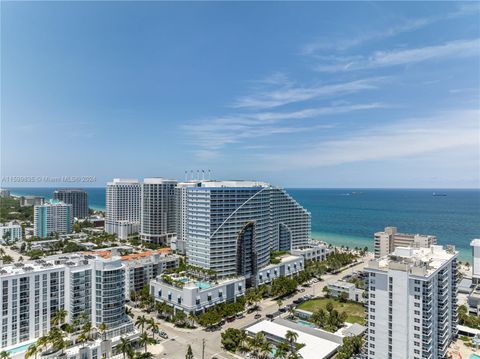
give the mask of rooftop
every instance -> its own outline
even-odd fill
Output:
[[[412,274],[415,275],[428,277],[453,258],[457,256],[458,254],[451,245],[445,249],[439,245],[433,245],[428,248],[399,247],[395,249],[395,251],[388,256],[373,260],[368,263],[366,270],[371,269],[384,271],[393,270],[399,270],[408,271]]]
[[[213,188],[226,187],[224,188],[233,187],[241,188],[250,187],[268,187],[272,186],[269,183],[257,181],[249,180],[227,180],[221,181],[211,180],[199,181],[199,187]]]
[[[318,359],[329,358],[338,348],[340,344],[327,338],[320,330],[312,331],[298,327],[295,328],[291,325],[286,325],[285,321],[281,320],[271,321],[264,320],[245,329],[249,332],[255,334],[261,332],[265,333],[269,336],[273,336],[279,339],[284,339],[287,331],[292,331],[298,334],[297,344],[306,344],[297,352],[305,359]],[[334,334],[328,333],[331,337]]]
[[[101,261],[105,263],[112,263],[119,258],[118,257],[108,258],[104,258],[90,254],[80,253],[73,253],[69,255],[64,254],[60,255],[52,256],[36,260],[22,262],[6,265],[0,267],[0,273],[2,276],[28,273],[37,271],[57,269],[65,267],[80,267],[89,264],[92,260]]]
[[[470,246],[476,247],[480,247],[480,239],[474,239],[470,242]]]

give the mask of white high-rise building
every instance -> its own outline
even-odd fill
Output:
[[[72,206],[71,204],[66,204],[57,200],[51,200],[43,204],[34,206],[34,235],[41,238],[44,238],[56,233],[61,234],[69,234],[72,230],[73,219]]]
[[[429,248],[398,247],[388,256],[370,261],[365,270],[367,277],[365,289],[366,320],[367,332],[365,338],[366,355],[368,359],[436,359],[445,358],[448,346],[457,335],[457,252],[452,248],[445,249],[441,246],[434,245]]]
[[[383,232],[376,232],[374,235],[374,242],[375,258],[379,258],[387,255],[395,250],[396,247],[401,247],[427,248],[438,243],[436,236],[431,235],[427,235],[403,233],[398,233],[396,227],[386,227]]]
[[[242,275],[254,279],[258,270],[270,264],[270,250],[290,250],[307,244],[310,237],[310,214],[283,190],[264,182],[250,181],[202,181],[193,186],[186,186],[186,223],[183,232],[186,236],[187,260],[189,264],[215,270],[219,276]]]
[[[107,183],[106,192],[106,208],[105,231],[108,233],[115,234],[121,239],[125,239],[130,235],[134,233],[138,233],[140,229],[140,198],[141,186],[137,179],[115,179]]]
[[[143,241],[160,244],[169,245],[172,239],[175,235],[176,227],[175,204],[175,194],[174,192],[177,181],[160,178],[146,178],[141,185],[141,196],[140,237]]]
[[[175,190],[175,200],[176,222],[176,237],[174,242],[176,253],[186,254],[186,243],[187,235],[186,231],[187,225],[187,191],[188,187],[193,187],[198,185],[202,181],[196,180],[190,181],[177,183]]]
[[[472,248],[472,281],[476,284],[480,284],[480,239],[473,239],[470,244]]]
[[[125,301],[125,267],[119,257],[103,258],[99,256],[78,254],[49,257],[39,260],[3,266],[0,270],[0,289],[2,296],[0,303],[1,326],[0,350],[16,352],[22,350],[42,336],[47,334],[51,326],[51,319],[58,310],[63,309],[67,310],[67,322],[72,323],[86,315],[93,325],[97,327],[102,323],[107,324],[106,338],[119,337],[134,330],[133,324],[125,313],[124,307]]]

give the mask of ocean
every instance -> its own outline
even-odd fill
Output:
[[[312,236],[337,246],[362,247],[368,246],[372,250],[374,232],[383,230],[385,226],[396,226],[400,232],[428,234],[436,235],[439,243],[455,245],[462,261],[471,261],[470,241],[475,238],[480,238],[480,190],[470,189],[461,190],[397,189],[300,189],[286,189],[297,201],[310,211],[312,218]],[[105,188],[85,188],[89,196],[89,207],[100,210],[105,210]],[[13,195],[36,195],[52,198],[54,188],[10,188]],[[447,196],[432,196],[433,192],[445,194]]]

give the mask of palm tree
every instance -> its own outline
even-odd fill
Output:
[[[132,347],[130,341],[127,339],[122,337],[121,339],[120,337],[120,342],[116,347],[116,349],[117,353],[121,353],[123,354],[123,358],[126,359],[126,355],[132,353]]]
[[[9,353],[10,352],[5,351],[1,351],[3,352],[0,352],[0,358],[3,359],[10,359],[11,357]]]
[[[139,336],[139,342],[140,346],[144,346],[144,351],[146,354],[147,350],[147,346],[150,344],[155,344],[156,342],[155,340],[148,335],[148,333],[144,332]]]
[[[25,359],[27,359],[33,356],[36,358],[40,348],[37,344],[38,343],[34,343],[30,345],[25,353]]]
[[[105,335],[108,328],[108,327],[105,323],[101,323],[98,327],[99,332],[102,334],[102,340],[105,341],[106,339]]]
[[[296,342],[298,338],[298,333],[293,331],[288,330],[285,336],[286,341],[287,340],[290,345],[290,351],[293,352],[291,353],[296,352]]]
[[[93,327],[91,322],[89,321],[86,321],[82,327],[82,334],[84,334],[85,339],[88,340],[89,340],[91,336],[91,332]]]
[[[133,318],[134,316],[134,314],[131,308],[127,307],[125,307],[125,312],[128,316]]]
[[[142,334],[144,331],[144,327],[147,323],[148,325],[148,319],[143,315],[138,317],[135,323],[135,326],[140,327],[141,327]]]
[[[293,318],[295,313],[295,309],[291,306],[289,307],[288,308],[289,318]]]
[[[278,359],[286,359],[290,350],[290,348],[288,344],[284,342],[282,342],[276,346],[276,349],[274,357]]]
[[[58,309],[54,314],[51,321],[53,325],[55,325],[59,327],[64,323],[66,318],[68,314],[67,310],[63,309]]]
[[[154,340],[155,338],[155,333],[158,332],[159,328],[160,328],[158,324],[157,324],[153,318],[150,318],[148,321],[148,329],[152,331],[153,337]]]

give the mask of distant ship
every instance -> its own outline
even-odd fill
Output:
[[[433,191],[432,196],[436,197],[439,196],[447,196],[447,194],[445,193],[439,193],[434,192]]]

